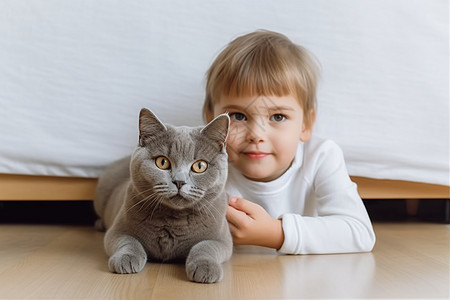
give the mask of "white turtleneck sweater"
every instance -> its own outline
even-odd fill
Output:
[[[285,240],[278,252],[290,254],[315,254],[361,252],[372,251],[375,241],[375,235],[367,212],[357,191],[356,186],[350,179],[346,168],[342,151],[336,143],[313,136],[307,143],[300,142],[298,146],[296,156],[290,168],[280,177],[270,182],[258,182],[247,179],[240,172],[230,165],[226,189],[229,196],[235,196],[249,200],[262,206],[272,217],[282,219]]]

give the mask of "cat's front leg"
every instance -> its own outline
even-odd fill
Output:
[[[188,278],[192,281],[202,283],[213,283],[221,281],[223,277],[223,272],[222,263],[229,259],[232,253],[232,246],[222,242],[213,240],[204,240],[193,246],[186,260],[186,270]]]
[[[115,233],[111,231],[108,231],[105,236],[105,247],[106,253],[110,256],[108,264],[110,272],[123,274],[138,273],[143,269],[147,261],[147,255],[141,243],[135,238],[129,235]]]

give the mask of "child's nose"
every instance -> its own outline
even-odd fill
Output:
[[[263,126],[260,125],[255,122],[251,122],[253,123],[248,124],[248,126],[246,134],[246,138],[248,142],[253,143],[257,143],[264,142],[266,133]]]

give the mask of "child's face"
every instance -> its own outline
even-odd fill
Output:
[[[304,127],[303,112],[302,107],[294,97],[290,96],[231,97],[223,96],[214,107],[214,117],[225,112],[229,113],[231,120],[230,130],[227,142],[227,150],[230,163],[248,178],[257,181],[271,181],[282,175],[290,166],[295,156],[299,140],[306,141],[310,138],[311,130]]]

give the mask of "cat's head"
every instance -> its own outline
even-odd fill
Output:
[[[132,156],[130,171],[133,185],[142,196],[148,197],[149,205],[163,205],[175,209],[181,209],[189,207],[202,207],[206,201],[212,201],[217,195],[223,191],[227,176],[227,166],[226,141],[229,128],[230,120],[227,114],[220,115],[204,127],[177,127],[167,124],[163,124],[149,109],[142,109],[139,118],[139,143]]]

